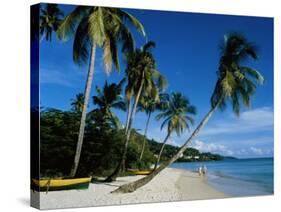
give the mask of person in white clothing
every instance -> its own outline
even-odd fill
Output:
[[[207,174],[207,169],[206,165],[204,165],[202,171],[204,176],[205,175]]]
[[[201,165],[198,169],[198,173],[200,177],[202,174],[202,167]]]

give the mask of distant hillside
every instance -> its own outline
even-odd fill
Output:
[[[179,159],[176,161],[181,162],[201,161],[212,161],[223,160],[225,157],[218,154],[209,153],[200,153],[197,149],[191,148],[187,148],[187,149],[183,154],[183,156]],[[162,160],[166,160],[172,157],[179,149],[179,147],[167,144],[165,147],[164,152],[163,150]],[[153,154],[157,155],[159,152],[162,145],[163,144],[159,143],[152,139],[153,140],[148,140],[148,142],[150,147],[150,151],[154,153]]]

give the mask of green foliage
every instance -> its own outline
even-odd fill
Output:
[[[176,161],[178,162],[182,162],[201,161],[220,160],[222,160],[225,158],[222,156],[217,154],[207,153],[200,153],[197,149],[191,148],[187,148],[184,152],[182,156]],[[162,154],[161,161],[166,161],[170,159],[179,151],[180,147],[178,147],[171,145],[167,144],[164,149]],[[162,144],[157,142],[154,140],[149,140],[149,144],[151,152],[153,152],[153,154],[158,154],[161,148]]]
[[[45,110],[40,113],[40,156],[41,176],[57,176],[64,175],[68,174],[71,167],[74,155],[75,147],[79,126],[79,117],[77,113],[71,112],[66,112],[58,110],[52,109],[48,109],[50,110]]]
[[[40,171],[41,177],[50,177],[67,176],[71,168],[75,152],[76,145],[79,128],[80,117],[79,113],[52,109],[48,109],[41,112],[40,117],[40,157],[41,169]],[[90,175],[99,176],[106,176],[117,166],[117,162],[120,161],[123,149],[124,133],[124,129],[115,129],[108,125],[102,125],[88,118],[85,133],[85,138],[82,150],[80,164],[79,164],[77,176],[86,176]],[[133,131],[128,149],[128,153],[126,163],[126,167],[131,168],[149,168],[154,160],[153,153],[147,148],[145,149],[143,161],[139,163],[137,162],[139,157],[143,140],[143,136],[140,135]]]
[[[127,99],[131,99],[133,96],[137,94],[143,80],[144,82],[142,93],[143,96],[147,96],[152,99],[157,100],[159,97],[159,91],[161,91],[167,86],[167,82],[164,76],[160,74],[159,70],[157,69],[157,65],[154,57],[150,50],[155,46],[155,42],[149,41],[141,48],[137,49],[129,54],[127,54],[127,67],[125,71],[126,73],[127,83],[125,91]]]
[[[196,110],[195,106],[191,105],[189,100],[184,96],[181,93],[177,92],[178,93],[173,93],[170,95],[166,95],[166,102],[163,111],[156,116],[156,119],[159,120],[163,118],[164,120],[161,126],[161,129],[165,126],[167,125],[167,132],[169,135],[174,131],[176,132],[178,136],[183,132],[186,128],[189,129],[190,124],[194,125],[194,121],[193,118],[189,116],[191,115],[195,115],[196,114]]]
[[[145,35],[144,29],[141,23],[136,18],[120,9],[116,8],[83,6],[77,6],[70,14],[65,17],[57,31],[59,39],[64,40],[70,39],[68,38],[74,35],[73,52],[73,58],[74,62],[81,65],[87,63],[90,53],[90,47],[94,44],[103,49],[103,60],[106,73],[110,73],[112,69],[112,64],[114,64],[118,72],[120,68],[119,64],[117,44],[120,43],[122,47],[122,52],[131,52],[134,48],[134,40],[128,25],[130,23],[140,32]]]
[[[134,130],[132,130],[128,149],[127,156],[126,164],[128,168],[132,168],[145,169],[149,168],[154,162],[155,160],[155,158],[152,152],[150,151],[149,146],[147,139],[146,140],[146,147],[144,151],[143,157],[141,161],[139,160],[139,156],[142,149],[142,146],[144,137],[145,136],[141,135]],[[130,163],[128,163],[128,161],[133,161]]]
[[[263,84],[264,79],[262,75],[258,71],[253,69],[253,68],[242,65],[245,60],[250,58],[256,60],[257,58],[257,51],[255,46],[247,41],[247,39],[240,34],[236,33],[232,33],[224,37],[224,41],[221,47],[221,55],[219,68],[217,73],[218,77],[211,99],[211,104],[213,108],[217,104],[221,110],[225,110],[228,100],[231,104],[233,110],[236,115],[240,115],[241,103],[249,108],[250,106],[250,98],[255,92],[257,84]]]
[[[122,79],[117,85],[116,83],[108,84],[106,80],[104,87],[102,89],[98,87],[96,88],[97,94],[96,96],[93,96],[93,103],[98,106],[98,108],[91,111],[89,115],[92,116],[97,122],[97,117],[100,121],[101,122],[105,123],[107,122],[110,126],[110,124],[115,128],[121,129],[121,124],[118,118],[112,110],[113,108],[118,109],[124,111],[126,111],[126,104],[121,94],[123,85],[126,79]]]
[[[80,93],[76,95],[75,99],[72,99],[71,106],[72,106],[72,110],[76,112],[82,113],[84,102],[84,94]]]
[[[45,37],[45,38],[47,41],[51,41],[52,37],[52,32],[56,32],[61,22],[64,15],[62,11],[59,9],[57,4],[46,4],[45,8],[41,6],[43,4],[41,4],[40,13],[40,24],[39,29],[40,27],[40,33],[41,39]]]

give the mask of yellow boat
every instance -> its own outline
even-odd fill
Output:
[[[90,181],[91,183],[91,177],[86,177],[88,178],[83,178],[63,179],[42,179],[38,180],[36,179],[32,179],[32,185],[31,185],[33,190],[42,191],[51,191],[62,190],[81,189],[87,189],[89,186]]]
[[[147,175],[151,173],[153,171],[151,170],[142,170],[132,169],[128,169],[128,172],[136,175]]]

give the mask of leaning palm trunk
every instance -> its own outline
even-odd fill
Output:
[[[96,49],[96,45],[94,42],[91,51],[91,55],[90,59],[89,68],[88,74],[87,81],[84,94],[84,102],[83,107],[80,124],[79,133],[76,149],[75,157],[74,159],[74,163],[71,170],[70,175],[72,177],[74,177],[76,175],[79,163],[83,142],[85,126],[87,110],[88,105],[89,101],[90,93],[92,85],[93,78],[94,72],[94,68]]]
[[[160,151],[156,162],[155,163],[154,170],[156,170],[158,164],[159,164],[163,151],[165,146],[167,142],[169,137],[170,137],[170,133],[169,132],[164,140]]]
[[[128,102],[127,111],[127,117],[126,121],[125,134],[127,134],[129,125],[129,122],[131,114],[131,97],[128,101],[130,102]]]
[[[144,135],[143,139],[143,143],[141,152],[139,160],[141,161],[143,156],[144,151],[146,142],[146,136],[147,132],[150,119],[151,115],[151,112],[149,112],[148,117],[146,124]]]
[[[168,161],[160,165],[157,169],[152,172],[147,176],[131,183],[126,184],[121,186],[117,189],[111,192],[114,193],[124,193],[133,192],[137,189],[145,185],[149,182],[157,175],[171,164],[181,157],[181,156],[188,146],[197,135],[199,132],[205,125],[209,119],[215,111],[218,105],[217,103],[206,115],[188,139],[175,155]]]
[[[144,76],[143,74],[141,82],[137,95],[136,95],[132,111],[130,117],[128,127],[128,131],[126,135],[126,138],[124,146],[123,152],[120,163],[118,165],[114,172],[108,177],[107,177],[105,181],[108,182],[110,182],[115,181],[120,172],[123,166],[124,168],[125,166],[125,164],[127,152],[129,142],[131,131],[132,122],[133,122],[137,107],[140,96],[141,95],[144,83]]]

